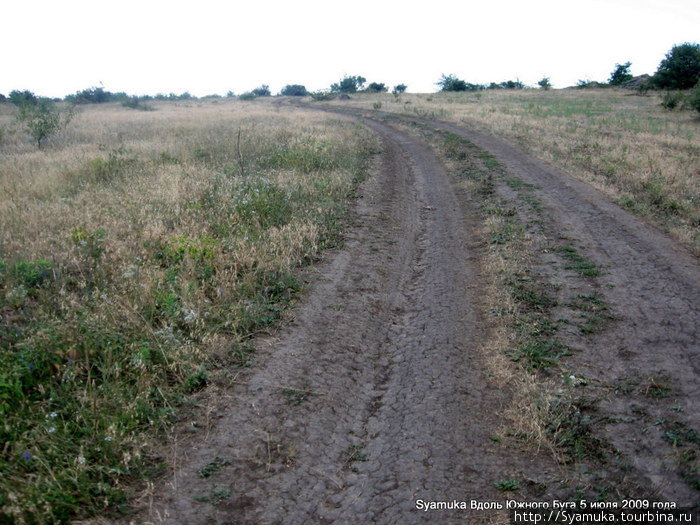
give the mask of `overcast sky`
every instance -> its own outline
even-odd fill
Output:
[[[6,94],[13,89],[29,89],[40,95],[59,97],[94,85],[132,94],[179,93],[186,91],[198,96],[233,90],[237,95],[265,83],[275,92],[286,84],[304,84],[311,90],[326,88],[344,75],[359,75],[391,86],[405,82],[411,92],[431,92],[442,73],[451,73],[472,83],[498,82],[517,78],[531,86],[544,76],[550,77],[555,88],[573,85],[580,79],[606,81],[616,63],[632,61],[632,74],[653,73],[665,54],[675,44],[700,41],[700,2],[696,0],[501,0],[459,1],[433,0],[413,3],[390,0],[314,0],[226,1],[200,0],[181,4],[171,0],[61,1],[36,0],[29,3],[7,2],[2,8],[0,93]]]

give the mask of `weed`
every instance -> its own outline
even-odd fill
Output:
[[[231,464],[229,460],[216,456],[212,461],[208,463],[198,471],[199,478],[207,478],[219,472],[222,468]]]
[[[599,332],[604,328],[605,324],[616,317],[610,313],[609,305],[602,300],[597,292],[587,295],[578,295],[567,305],[580,312],[580,318],[583,319],[583,323],[577,325],[582,333],[587,334],[591,334]]]
[[[225,500],[230,498],[231,494],[230,490],[224,487],[220,487],[216,485],[214,485],[208,495],[197,495],[192,498],[196,501],[205,503],[208,502],[215,506],[217,506]]]
[[[301,389],[283,389],[279,392],[286,398],[287,403],[291,405],[299,405],[313,396],[317,394],[310,388],[310,382],[304,382]]]
[[[200,390],[206,387],[208,383],[208,377],[203,366],[198,371],[190,375],[186,376],[184,383],[186,392],[192,393]]]
[[[647,377],[645,385],[642,387],[642,391],[645,396],[653,398],[665,398],[669,397],[673,394],[673,390],[670,384],[670,378],[665,374],[658,374]]]
[[[560,342],[556,337],[532,337],[527,339],[519,346],[509,354],[514,361],[522,362],[527,369],[544,369],[552,367],[563,357],[570,355],[570,351],[567,346]]]
[[[494,483],[494,486],[503,492],[512,492],[520,490],[521,486],[520,481],[514,478],[510,478],[508,479],[503,479],[498,481]]]
[[[564,258],[571,262],[565,265],[565,269],[573,270],[583,276],[590,277],[598,276],[600,272],[596,265],[579,254],[576,248],[573,245],[569,244],[557,248]]]
[[[556,445],[565,453],[565,459],[569,461],[588,459],[603,459],[605,454],[606,446],[603,441],[593,435],[595,403],[589,399],[581,397],[572,399],[562,398],[553,398],[550,403],[550,422],[548,428]]]
[[[365,462],[369,460],[369,457],[367,453],[363,452],[364,445],[358,444],[353,444],[348,447],[345,452],[346,457],[345,462],[346,464],[356,462]]]

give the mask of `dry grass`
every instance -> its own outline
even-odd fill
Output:
[[[372,109],[378,101],[382,102],[381,111],[404,113],[470,124],[482,130],[503,136],[538,157],[554,164],[601,190],[619,204],[654,221],[692,249],[700,254],[700,122],[695,111],[666,111],[660,105],[660,95],[652,94],[641,96],[626,90],[608,89],[588,90],[570,89],[549,91],[531,90],[514,91],[492,90],[474,93],[440,93],[429,95],[404,94],[397,98],[386,94],[353,96],[353,100],[332,102]]]
[[[84,107],[63,134],[52,138],[39,151],[13,123],[10,105],[0,105],[0,125],[5,129],[0,149],[0,443],[0,517],[20,522],[60,522],[105,508],[118,509],[131,482],[146,477],[158,467],[151,455],[153,438],[172,423],[189,394],[202,388],[230,367],[248,366],[252,358],[248,339],[274,322],[299,288],[294,278],[295,267],[315,259],[322,248],[337,243],[342,218],[375,140],[351,120],[290,108],[282,112],[268,103],[219,102],[156,103],[156,111],[141,112],[110,104]]]

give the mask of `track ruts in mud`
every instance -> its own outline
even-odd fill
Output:
[[[151,507],[150,520],[171,523],[300,523],[428,523],[436,517],[416,510],[416,501],[493,500],[501,496],[493,483],[507,477],[538,478],[530,497],[542,496],[542,488],[558,467],[543,455],[523,455],[490,440],[499,428],[498,411],[509,402],[508,393],[492,387],[477,350],[486,335],[486,321],[480,317],[477,248],[470,233],[474,220],[458,201],[445,169],[425,144],[382,123],[366,121],[382,138],[384,154],[376,173],[366,182],[358,212],[359,225],[350,235],[346,247],[321,269],[293,324],[282,328],[275,337],[261,343],[260,359],[246,383],[233,392],[231,401],[205,442],[192,442],[166,490]],[[206,510],[193,497],[208,494],[214,484],[227,490],[231,496]],[[288,404],[280,389],[292,387],[315,393],[297,406]],[[203,480],[197,473],[216,456],[230,463],[215,476]],[[441,523],[465,523],[466,512],[441,512]]]
[[[493,482],[512,477],[529,480],[516,499],[550,499],[548,482],[562,479],[560,468],[544,454],[527,454],[495,444],[490,438],[499,428],[498,412],[509,403],[509,394],[492,385],[477,348],[488,335],[488,322],[479,311],[479,248],[472,229],[478,219],[466,200],[458,198],[443,165],[423,141],[376,120],[363,121],[383,138],[382,163],[364,185],[356,222],[345,247],[320,266],[293,322],[261,342],[257,365],[234,391],[205,440],[189,440],[174,451],[183,456],[168,486],[158,490],[148,515],[153,523],[428,523],[477,523],[482,518],[459,512],[421,513],[414,508],[416,500],[503,500]],[[601,409],[610,416],[605,438],[634,462],[634,471],[647,479],[659,498],[692,503],[693,491],[666,468],[659,451],[660,430],[653,425],[674,404],[683,404],[685,422],[698,429],[698,375],[700,272],[696,259],[663,234],[609,202],[591,188],[518,151],[501,140],[449,123],[421,120],[425,124],[456,134],[493,154],[515,176],[536,186],[551,230],[581,249],[604,270],[597,282],[618,319],[571,358],[570,366],[585,373],[601,399]],[[672,400],[648,400],[640,391],[630,399],[616,395],[613,387],[622,377],[653,378],[661,372],[672,379]],[[213,505],[203,505],[194,498],[219,486],[229,495]],[[217,475],[204,479],[197,473],[217,456],[226,462]],[[308,393],[299,404],[289,404],[284,389]]]

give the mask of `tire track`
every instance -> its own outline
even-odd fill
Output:
[[[160,488],[147,514],[153,523],[408,523],[435,522],[436,514],[417,512],[414,501],[491,500],[502,499],[493,482],[514,476],[534,480],[532,488],[524,487],[519,498],[546,497],[539,488],[555,477],[556,465],[546,457],[505,449],[490,439],[500,423],[497,413],[510,402],[509,393],[493,387],[480,360],[479,345],[488,335],[488,324],[479,311],[478,251],[471,233],[475,219],[456,196],[444,167],[423,142],[381,123],[365,119],[365,123],[382,137],[384,152],[378,172],[367,182],[358,212],[361,226],[352,232],[346,248],[320,269],[322,276],[311,289],[294,322],[263,343],[259,363],[244,384],[234,389],[230,406],[221,407],[215,427],[204,441],[188,440],[175,448],[173,456],[186,455],[167,486]],[[303,385],[319,394],[298,406],[290,406],[280,394],[280,385]],[[192,496],[210,493],[213,486],[223,487],[231,496],[211,505],[195,501]],[[205,480],[197,473],[216,456],[230,463]],[[468,515],[462,511],[439,512],[440,523],[465,523]]]

